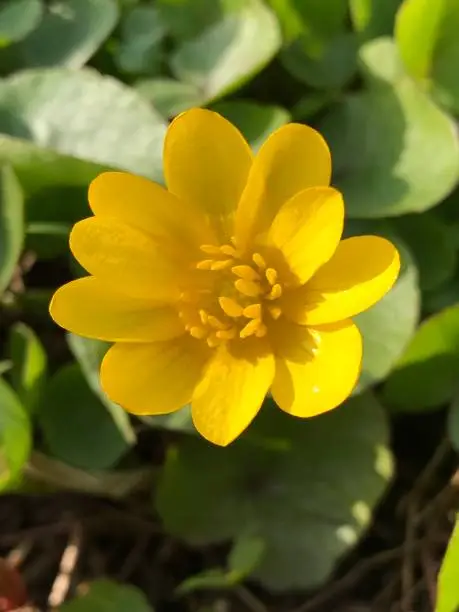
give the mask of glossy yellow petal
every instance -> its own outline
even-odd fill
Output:
[[[150,301],[130,298],[106,285],[94,277],[87,277],[70,282],[58,289],[51,300],[50,313],[55,322],[65,329],[79,335],[114,342],[138,342],[161,341],[180,336],[185,330],[174,307],[158,305]]]
[[[331,158],[329,149],[323,137],[311,127],[293,123],[282,127],[273,133],[262,146],[255,158],[236,215],[236,236],[239,247],[245,248],[255,234],[266,231],[275,216],[283,204],[297,193],[309,187],[329,186],[331,174]]]
[[[286,296],[284,301],[283,310],[287,316],[298,323],[309,325],[329,323],[342,320],[366,310],[378,301],[388,292],[395,282],[400,270],[400,258],[397,250],[392,243],[383,238],[375,236],[361,236],[347,239],[341,242],[332,258],[324,265],[306,285]]]
[[[176,299],[179,292],[177,285],[177,267],[163,255],[153,240],[148,235],[113,218],[105,217],[93,217],[79,222],[73,227],[70,237],[70,247],[75,257],[87,271],[122,292],[134,297],[167,301]]]
[[[192,246],[212,242],[213,238],[206,226],[205,219],[200,210],[182,202],[160,185],[142,177],[123,172],[106,172],[101,174],[92,181],[89,188],[88,197],[91,208],[95,215],[115,218],[135,228],[139,229],[160,241],[175,239],[179,242]]]
[[[182,200],[202,209],[214,222],[220,233],[228,233],[228,218],[234,213],[245,185],[252,161],[251,149],[238,130],[229,122],[217,113],[202,109],[192,109],[179,115],[170,125],[166,135],[164,147],[164,172],[168,189]]]
[[[197,430],[208,440],[217,445],[226,446],[242,433],[254,418],[260,408],[273,379],[274,373],[274,357],[263,342],[247,340],[233,347],[223,346],[219,347],[211,361],[203,379],[193,395],[192,404],[192,417]]]
[[[303,190],[293,197],[281,207],[273,222],[268,235],[268,242],[282,252],[283,256],[299,283],[303,283],[309,280],[320,267],[331,258],[339,243],[343,229],[344,215],[344,206],[341,194],[333,188],[327,187],[320,187]]]
[[[298,417],[311,417],[328,411],[340,405],[351,393],[357,382],[360,373],[362,354],[362,342],[359,330],[350,320],[314,328],[308,328],[291,324],[287,332],[283,329],[283,334],[279,334],[278,341],[275,378],[272,388],[273,397],[282,410]]]
[[[108,397],[130,413],[142,415],[166,414],[179,409],[190,402],[194,390],[202,375],[210,350],[205,344],[186,335],[173,340],[144,344],[116,344],[106,353],[101,366],[101,385]]]

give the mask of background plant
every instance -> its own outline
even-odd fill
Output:
[[[153,568],[142,583],[152,586],[146,593],[101,579],[103,573],[81,569],[80,579],[101,578],[61,607],[64,612],[103,611],[104,602],[137,612],[163,608],[174,599],[183,610],[215,610],[219,598],[242,601],[243,610],[289,610],[293,591],[315,589],[319,601],[346,569],[369,555],[386,555],[396,573],[408,567],[412,579],[396,583],[388,599],[404,609],[433,609],[435,578],[451,527],[453,449],[459,449],[459,144],[456,125],[459,114],[459,3],[455,0],[124,0],[2,0],[0,9],[0,487],[6,509],[14,491],[20,494],[67,490],[111,499],[148,530],[154,525],[161,543],[174,541],[174,564],[154,558],[169,579],[167,588],[156,587]],[[267,400],[262,412],[242,439],[226,449],[213,448],[193,434],[187,407],[175,415],[135,420],[105,398],[98,384],[98,365],[108,345],[65,334],[51,323],[47,309],[51,293],[64,281],[84,274],[67,251],[70,225],[87,215],[86,191],[89,181],[104,169],[123,169],[162,181],[161,146],[168,119],[193,106],[210,106],[237,124],[255,150],[271,131],[292,120],[310,123],[324,134],[333,150],[333,184],[343,191],[347,207],[346,235],[373,233],[391,237],[402,251],[403,269],[397,285],[379,304],[357,318],[364,337],[365,354],[362,375],[354,396],[338,411],[305,422],[287,419]],[[458,602],[446,594],[457,571],[451,547],[440,577],[439,612],[454,612]],[[112,510],[104,505],[109,539],[118,537]],[[376,586],[357,593],[372,605],[382,591]],[[377,538],[380,519],[390,531],[389,541]],[[260,589],[259,600],[243,583],[247,578]],[[138,553],[138,566],[150,564],[146,551]],[[338,591],[333,610],[343,603],[343,591]],[[441,538],[430,533],[441,522]],[[432,453],[426,472],[421,469]]]

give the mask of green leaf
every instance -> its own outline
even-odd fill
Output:
[[[47,372],[47,356],[43,346],[33,330],[23,323],[18,323],[11,327],[9,341],[9,352],[12,363],[12,367],[9,374],[12,386],[29,414],[33,413],[42,393]]]
[[[28,194],[53,186],[87,187],[89,181],[105,168],[112,167],[145,175],[156,180],[162,180],[162,143],[166,128],[164,121],[138,93],[110,77],[104,77],[92,70],[38,69],[21,72],[0,82],[0,132],[8,136],[0,136],[0,160],[10,160]]]
[[[46,12],[39,26],[25,39],[21,42],[17,49],[18,59],[22,67],[66,66],[73,69],[82,67],[98,49],[114,28],[118,19],[117,3],[113,0],[52,0],[46,7]]]
[[[423,310],[429,314],[434,314],[440,311],[455,305],[459,302],[459,270],[456,269],[454,278],[449,280],[433,290],[423,292],[422,300]]]
[[[237,11],[252,1],[244,0],[156,0],[156,4],[164,22],[171,34],[176,40],[191,39],[197,37],[205,30],[227,15]]]
[[[259,0],[253,0],[244,4],[239,11],[226,13],[221,19],[201,33],[196,38],[182,42],[171,56],[170,67],[175,77],[180,81],[193,85],[207,102],[224,95],[239,88],[244,83],[263,69],[276,54],[280,47],[281,41],[280,29],[273,13]]]
[[[72,334],[68,334],[67,339],[69,347],[80,367],[83,375],[92,392],[97,396],[111,416],[113,421],[125,440],[130,444],[135,444],[136,437],[130,421],[129,415],[119,406],[110,401],[100,386],[100,376],[99,374],[101,362],[110,345],[102,341],[89,339]]]
[[[147,79],[138,81],[135,88],[145,99],[152,103],[156,110],[166,119],[174,116],[190,108],[200,106],[204,102],[203,97],[199,92],[195,86],[172,79],[164,78],[159,79]]]
[[[335,89],[344,87],[353,77],[357,69],[357,52],[358,46],[356,37],[350,33],[344,33],[327,42],[319,52],[313,53],[309,52],[304,40],[300,38],[292,42],[283,52],[281,56],[284,67],[298,80],[312,87]]]
[[[255,569],[259,565],[266,550],[266,542],[261,538],[248,534],[244,534],[236,540],[233,547],[230,552],[228,559],[228,565],[233,581],[240,581],[249,576]]]
[[[436,603],[435,612],[456,612],[459,608],[459,591],[458,587],[459,573],[459,522],[456,518],[456,523],[439,573],[438,580],[437,602]]]
[[[27,225],[26,232],[26,250],[32,252],[41,260],[51,259],[68,254],[68,249],[70,226],[64,223],[54,222],[32,222]],[[34,206],[38,213],[43,212]]]
[[[459,384],[459,306],[453,306],[425,320],[421,325],[386,383],[384,390],[385,401],[393,408],[404,411],[415,411],[433,408],[441,405],[451,400]]]
[[[22,250],[24,235],[24,205],[21,187],[13,171],[10,166],[5,165],[0,168],[0,295],[6,289],[9,284]]]
[[[321,0],[267,0],[276,13],[282,25],[288,41],[301,35],[310,51],[317,51],[325,41],[329,40],[342,33],[346,25],[347,13],[347,0],[329,0],[325,3]]]
[[[4,380],[0,379],[0,490],[4,490],[11,483],[15,481],[19,475],[29,456],[32,444],[32,435],[30,422],[27,414],[18,397]]]
[[[108,469],[114,466],[129,449],[132,440],[127,439],[112,417],[108,409],[91,390],[77,363],[63,367],[51,378],[42,396],[37,415],[47,447],[54,456],[71,465],[82,469],[97,470]]]
[[[428,0],[405,0],[398,12],[396,26],[396,38],[400,51],[401,57],[410,74],[431,89],[444,104],[459,113],[459,76],[457,70],[457,65],[459,61],[459,40],[457,34],[459,27],[459,5],[457,0],[437,0],[433,3]]]
[[[253,102],[238,100],[237,101],[219,102],[214,105],[213,109],[222,115],[239,128],[251,146],[254,151],[257,151],[266,138],[274,131],[290,121],[291,117],[288,111],[278,106],[266,106]]]
[[[438,287],[454,275],[457,257],[454,242],[450,238],[449,228],[443,220],[431,210],[419,215],[408,215],[391,220],[390,224],[407,245],[414,256],[419,272],[420,286],[422,290],[431,290]]]
[[[272,407],[265,407],[248,433],[227,448],[217,448],[191,436],[181,440],[177,447],[170,450],[157,492],[157,508],[168,531],[195,545],[226,540],[248,534],[265,542],[266,550],[253,576],[269,589],[313,588],[326,581],[339,558],[356,543],[371,519],[372,509],[383,493],[392,473],[391,457],[387,445],[387,426],[384,412],[372,396],[366,394],[350,400],[337,410],[314,419],[298,420]]]
[[[213,569],[209,569],[189,577],[179,584],[175,591],[177,595],[182,596],[195,591],[204,590],[221,590],[230,588],[234,586],[230,579],[229,573],[223,569],[215,568]]]
[[[5,0],[0,7],[0,47],[6,46],[14,42],[18,42],[29,34],[39,24],[42,17],[43,7],[41,0]]]
[[[350,0],[349,5],[352,22],[355,29],[359,34],[360,40],[368,40],[379,37],[392,35],[394,30],[395,16],[401,0]]]
[[[121,71],[137,74],[156,74],[160,72],[162,57],[162,42],[167,32],[159,10],[156,6],[142,5],[133,7],[131,11],[126,14],[121,23],[121,40],[115,56],[116,63]]]
[[[6,372],[7,372],[11,369],[12,365],[11,361],[7,360],[0,360],[0,376],[1,376]]]
[[[283,27],[286,46],[281,55],[281,59],[285,67],[296,79],[313,87],[322,88],[340,88],[355,74],[357,66],[357,41],[354,35],[346,31],[347,0],[330,0],[325,3],[320,0],[271,0],[270,3],[276,12]]]
[[[149,604],[144,594],[137,588],[131,585],[123,585],[107,580],[98,580],[89,584],[85,594],[61,605],[59,612],[153,612],[153,608]]]
[[[346,235],[361,235],[369,234],[380,235],[387,238],[396,244],[401,255],[402,267],[398,280],[390,292],[371,308],[355,317],[356,322],[363,336],[363,360],[362,371],[356,391],[359,391],[385,378],[397,362],[415,332],[420,313],[420,293],[418,283],[418,272],[410,253],[404,244],[386,223],[363,221],[352,221],[347,224]]]
[[[366,72],[367,89],[362,92],[348,95],[342,103],[332,108],[321,124],[320,129],[331,146],[334,164],[334,184],[344,192],[348,216],[361,218],[395,216],[411,212],[421,212],[439,203],[455,186],[459,177],[459,146],[453,123],[403,72],[393,44],[385,39],[365,44],[360,51]]]

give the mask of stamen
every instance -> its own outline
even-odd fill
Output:
[[[239,333],[240,338],[244,339],[245,338],[249,337],[255,334],[262,324],[261,320],[259,319],[254,319],[247,323],[246,325]]]
[[[267,308],[269,309],[268,310],[273,319],[276,320],[281,316],[282,312],[281,308],[272,306],[271,306]]]
[[[200,309],[202,310],[199,310],[199,315],[200,319],[203,324],[203,325],[207,325],[209,316],[207,312],[204,309]]]
[[[258,253],[254,253],[252,257],[252,259],[257,266],[261,269],[265,269],[266,267],[266,263],[263,257]]]
[[[243,313],[243,314],[246,318],[255,319],[261,319],[262,308],[260,303],[256,303],[244,308]]]
[[[221,308],[226,315],[230,317],[234,318],[242,316],[243,312],[243,307],[235,300],[231,298],[225,297],[224,296],[218,298],[219,303]]]
[[[216,317],[212,315],[208,315],[208,322],[210,326],[216,329],[220,330],[224,330],[228,327],[221,320]]]
[[[267,333],[267,328],[265,324],[261,323],[258,329],[256,330],[255,335],[255,336],[259,338],[264,337]]]
[[[211,269],[212,271],[222,270],[229,267],[233,262],[233,260],[232,259],[228,259],[226,260],[216,261],[212,262]]]
[[[251,266],[245,265],[238,265],[232,267],[231,271],[237,276],[245,280],[252,281],[259,280],[260,276]]]
[[[280,284],[275,284],[272,288],[270,292],[266,297],[266,298],[270,300],[274,300],[280,298],[282,294],[282,288]]]
[[[235,338],[236,336],[237,331],[235,327],[233,327],[227,330],[220,330],[216,332],[217,339],[218,338],[224,340],[230,340]]]
[[[207,336],[207,331],[202,327],[196,326],[192,326],[189,330],[190,335],[193,337],[197,339],[203,339]]]
[[[205,253],[208,254],[212,255],[216,255],[220,254],[220,247],[218,246],[205,244],[200,246],[200,250]]]
[[[214,262],[214,260],[208,260],[210,259],[206,260],[203,260],[199,262],[196,264],[196,268],[200,270],[209,270],[211,269]]]
[[[224,245],[220,247],[220,252],[226,255],[233,257],[237,257],[238,254],[236,250],[233,246],[229,245]]]
[[[276,270],[272,268],[268,268],[265,273],[266,277],[268,281],[271,285],[275,285],[277,281],[277,272]]]
[[[217,334],[211,334],[211,335],[207,337],[206,341],[209,347],[214,348],[220,345],[223,341],[223,340],[218,337]]]
[[[235,286],[238,291],[244,295],[248,297],[255,297],[259,296],[262,292],[262,288],[260,284],[256,282],[241,279],[235,280]]]

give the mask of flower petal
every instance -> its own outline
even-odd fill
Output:
[[[192,417],[196,428],[206,439],[217,445],[226,446],[242,433],[254,418],[261,406],[274,376],[274,357],[266,345],[260,341],[247,340],[230,348],[221,345],[210,363],[203,379],[193,395],[192,404]]]
[[[306,325],[314,325],[335,322],[355,315],[371,307],[387,293],[396,281],[400,268],[400,259],[398,251],[390,241],[376,236],[360,236],[343,240],[339,245],[334,255],[314,276],[308,283],[285,297],[283,308],[284,313],[295,322]]]
[[[249,146],[237,128],[217,113],[202,109],[192,109],[179,115],[170,125],[166,135],[164,147],[164,170],[166,182],[169,191],[177,196],[184,202],[189,202],[209,215],[221,232],[223,226],[228,232],[227,221],[235,210],[245,185],[252,161],[252,154]]]
[[[344,220],[344,206],[341,194],[335,189],[328,187],[317,187],[304,190],[295,195],[282,206],[274,220],[268,234],[268,242],[280,250],[299,283],[303,283],[309,280],[318,269],[331,258],[337,247],[342,233]]]
[[[297,193],[309,187],[328,186],[331,178],[331,157],[327,143],[317,131],[308,126],[293,123],[282,127],[275,131],[262,146],[255,158],[236,215],[236,238],[239,247],[244,249],[255,234],[265,232],[282,205]]]
[[[201,211],[189,205],[186,205],[160,185],[142,177],[123,172],[106,172],[101,174],[92,181],[89,188],[88,197],[91,208],[95,215],[113,217],[143,231],[158,240],[171,240],[175,238],[177,242],[197,244],[209,243],[212,239]]]
[[[362,354],[362,340],[359,330],[350,320],[314,328],[308,328],[291,324],[288,333],[279,334],[279,342],[274,383],[272,387],[273,397],[281,409],[297,417],[311,417],[331,410],[339,405],[351,394],[360,374]]]
[[[88,272],[129,296],[164,301],[175,300],[179,294],[177,266],[164,256],[151,237],[113,218],[105,217],[93,217],[79,222],[73,227],[70,237],[70,248],[75,257]]]
[[[137,342],[160,341],[176,337],[184,333],[184,328],[175,309],[170,306],[157,305],[154,302],[127,297],[93,277],[86,277],[71,282],[58,289],[52,299],[50,306],[51,316],[58,325],[78,335],[113,342]]]
[[[116,344],[106,353],[101,366],[101,385],[110,399],[121,406],[130,413],[142,415],[165,414],[180,409],[190,401],[195,388],[201,378],[210,350],[204,343],[193,339],[188,334],[173,340],[144,344]]]

